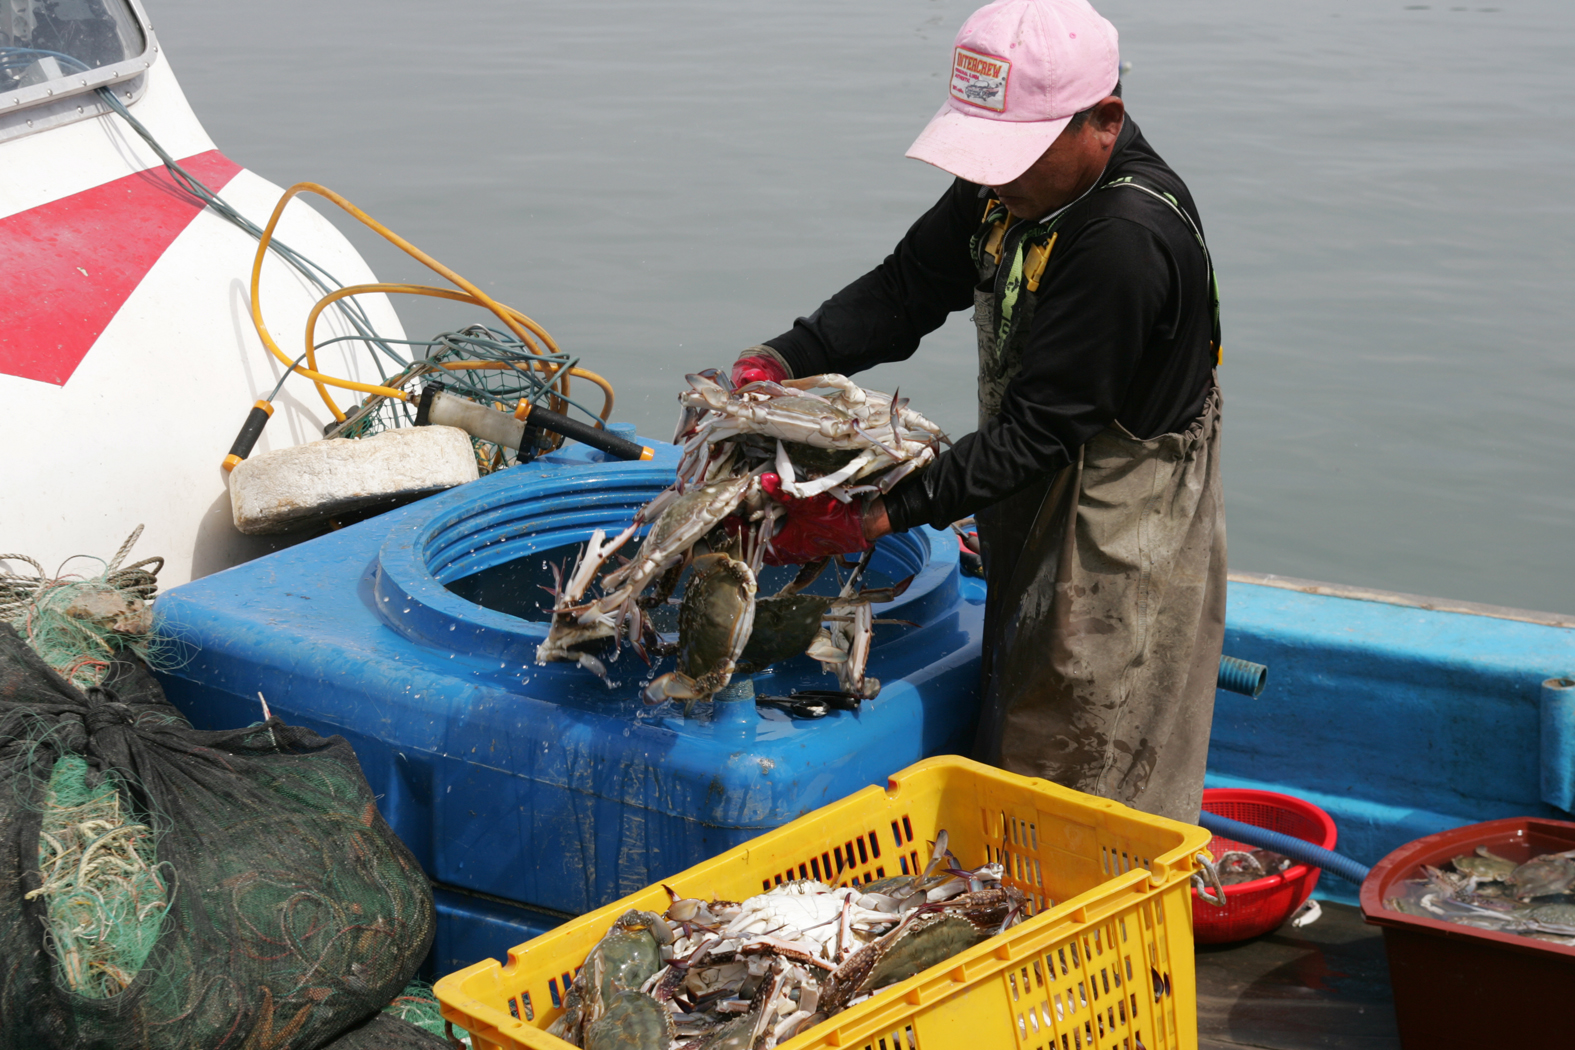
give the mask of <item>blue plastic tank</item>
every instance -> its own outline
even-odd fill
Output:
[[[552,562],[567,565],[594,528],[621,529],[636,509],[672,481],[676,450],[662,446],[652,463],[615,463],[581,447],[555,454],[169,591],[155,605],[162,628],[182,640],[188,659],[164,680],[171,699],[200,727],[240,726],[260,720],[259,691],[285,721],[345,736],[355,748],[385,816],[438,885],[440,906],[450,915],[488,913],[488,900],[575,915],[631,892],[872,783],[927,755],[968,750],[975,717],[984,586],[960,573],[955,537],[924,528],[881,541],[870,566],[869,586],[913,576],[908,592],[875,615],[913,623],[878,626],[869,669],[885,688],[860,710],[801,720],[750,704],[700,705],[689,721],[672,705],[648,707],[638,693],[652,673],[628,647],[610,668],[611,687],[576,665],[537,666],[533,652],[545,635]],[[758,693],[785,694],[796,688],[836,688],[816,663],[800,656],[754,678]],[[765,593],[783,581],[763,572]]]

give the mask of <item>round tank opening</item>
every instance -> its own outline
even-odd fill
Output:
[[[411,640],[439,649],[497,661],[497,669],[569,677],[569,664],[536,668],[535,653],[548,634],[555,582],[554,565],[565,579],[592,532],[616,533],[671,480],[671,474],[647,465],[607,464],[547,478],[518,473],[494,483],[435,497],[427,514],[390,533],[381,550],[371,598],[389,626]],[[879,616],[903,621],[880,626],[876,645],[882,646],[952,610],[957,598],[956,540],[923,528],[881,540],[861,585],[864,589],[887,588],[913,576],[912,586],[892,604],[879,606]],[[758,583],[764,597],[779,592],[797,573],[796,567],[767,568]],[[669,604],[650,611],[652,626],[665,636],[676,634],[678,606]],[[833,566],[813,586],[813,594],[836,594],[850,568]],[[632,538],[626,549],[632,556],[638,543]]]
[[[571,571],[583,545],[575,543],[532,552],[514,560],[492,566],[444,584],[449,591],[474,604],[526,620],[545,623],[550,620],[555,579],[553,569],[555,565],[565,579]],[[879,545],[861,584],[862,588],[885,588],[922,569],[923,562],[917,551],[905,551],[900,544],[884,541]],[[759,595],[776,594],[797,575],[797,566],[767,567],[758,576]],[[835,595],[851,570],[831,564],[805,592],[814,594]],[[676,605],[651,610],[651,618],[658,631],[676,631]],[[631,541],[627,548],[632,554],[636,541]],[[681,597],[681,587],[675,597]]]

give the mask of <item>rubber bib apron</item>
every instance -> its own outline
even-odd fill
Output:
[[[1188,429],[1142,441],[1115,422],[1086,443],[1071,465],[976,514],[988,583],[980,718],[975,757],[1020,774],[1035,776],[1168,817],[1195,823],[1199,811],[1224,623],[1226,595],[1225,527],[1219,464],[1220,396],[1217,385]],[[979,389],[981,420],[998,412],[1005,386],[1019,369],[1024,338],[1010,338],[998,354],[997,291],[993,273],[985,273],[975,296],[980,358]],[[1027,333],[1033,299],[1024,294],[1008,331]]]

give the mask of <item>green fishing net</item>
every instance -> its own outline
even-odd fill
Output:
[[[83,756],[68,753],[55,761],[43,802],[39,835],[38,864],[42,885],[26,894],[28,899],[43,898],[46,905],[46,944],[57,965],[57,980],[78,996],[103,999],[122,992],[141,970],[158,937],[169,902],[165,873],[158,871],[154,829],[130,810],[124,793],[114,777],[102,776],[96,786],[89,784],[89,765]]]
[[[320,1050],[356,1027],[383,1049],[431,1047],[435,1037],[394,1018],[368,1026],[410,981],[431,944],[433,913],[429,885],[413,858],[385,824],[348,743],[277,721],[230,731],[196,731],[166,702],[147,668],[119,657],[102,672],[102,684],[80,691],[52,669],[8,626],[0,625],[0,1050]]]

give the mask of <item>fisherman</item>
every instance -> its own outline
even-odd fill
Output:
[[[957,176],[940,200],[911,227],[888,258],[778,336],[743,352],[731,371],[734,384],[859,370],[906,358],[950,313],[972,306],[978,335],[978,428],[883,497],[847,504],[785,497],[786,520],[772,540],[782,562],[861,550],[882,536],[927,523],[939,529],[975,514],[988,584],[977,758],[1176,819],[1197,820],[1225,613],[1226,553],[1220,466],[1217,293],[1198,214],[1188,189],[1124,113],[1116,30],[1084,0],[1000,0],[973,13],[955,38],[948,100],[906,153]]]

